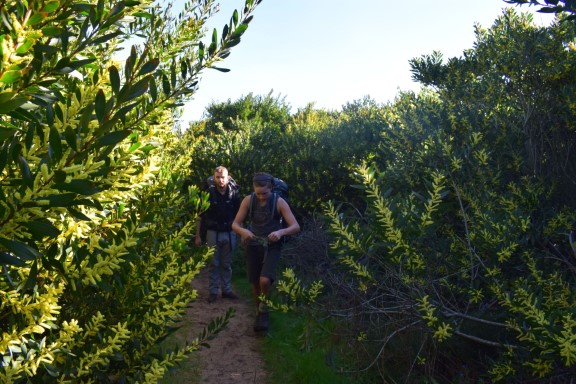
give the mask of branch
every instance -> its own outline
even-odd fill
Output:
[[[444,316],[449,317],[458,317],[473,321],[484,324],[498,327],[507,328],[509,327],[506,324],[502,323],[495,322],[472,316],[446,309],[443,313]]]
[[[504,344],[487,340],[474,336],[463,333],[459,331],[454,331],[454,334],[481,344],[500,348],[508,348],[517,349],[520,347],[514,345],[508,344]]]

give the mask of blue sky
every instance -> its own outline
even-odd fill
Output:
[[[380,0],[263,0],[254,13],[254,18],[239,45],[234,48],[230,56],[219,65],[232,70],[226,73],[210,70],[204,72],[193,100],[187,103],[182,117],[184,121],[199,120],[209,102],[233,101],[246,94],[265,95],[272,91],[274,96],[284,97],[293,113],[311,102],[318,108],[337,110],[347,103],[369,96],[381,103],[394,99],[399,90],[418,90],[418,84],[412,82],[408,60],[435,51],[441,51],[445,58],[462,55],[464,50],[472,47],[474,40],[474,24],[478,23],[485,28],[490,27],[508,4],[501,0],[414,0],[407,2]],[[210,28],[216,26],[219,33],[235,9],[241,10],[244,2],[240,0],[220,0],[220,12],[209,21]],[[547,23],[552,17],[535,13],[535,22]],[[535,9],[523,6],[516,11],[530,11]]]

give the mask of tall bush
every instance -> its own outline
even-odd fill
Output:
[[[187,2],[177,17],[170,15],[171,5],[142,1],[31,1],[9,0],[1,3],[0,41],[0,261],[2,265],[0,321],[2,336],[0,343],[0,382],[156,382],[167,369],[193,350],[228,319],[224,317],[202,337],[175,351],[160,351],[157,347],[196,295],[189,285],[208,255],[205,251],[187,249],[187,240],[194,226],[187,218],[206,208],[207,201],[194,188],[182,195],[180,177],[191,155],[173,133],[175,109],[191,97],[197,86],[199,72],[225,58],[247,28],[258,1],[247,0],[243,12],[235,12],[220,34],[214,29],[208,44],[202,42],[205,21],[216,9],[211,0]],[[141,39],[130,48],[123,64],[116,55],[131,36]],[[184,157],[169,156],[176,151]]]
[[[444,65],[437,54],[413,61],[415,76],[433,88],[418,95],[403,93],[386,114],[387,128],[382,130],[375,161],[358,169],[360,187],[365,193],[366,209],[357,216],[347,216],[333,204],[326,209],[334,238],[333,251],[347,273],[334,275],[334,282],[325,281],[328,290],[338,290],[340,296],[331,311],[347,321],[348,341],[365,352],[358,364],[362,369],[377,368],[385,380],[417,381],[427,379],[443,382],[568,382],[575,373],[576,330],[573,311],[576,304],[574,229],[575,221],[571,167],[556,168],[560,159],[572,163],[566,143],[573,143],[573,70],[575,57],[573,47],[574,31],[566,23],[536,28],[528,16],[506,11],[488,31],[477,27],[477,44],[460,59],[451,59]],[[532,141],[535,133],[543,140]]]

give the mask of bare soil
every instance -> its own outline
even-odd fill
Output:
[[[253,328],[256,309],[252,297],[241,297],[237,300],[219,298],[215,303],[208,303],[208,271],[205,267],[201,274],[192,281],[192,288],[198,290],[198,296],[188,309],[181,328],[176,335],[176,339],[182,344],[185,340],[193,340],[214,318],[224,316],[227,310],[231,307],[235,309],[235,315],[231,318],[227,327],[213,339],[209,341],[210,348],[203,347],[198,351],[192,354],[189,360],[183,363],[179,369],[166,377],[164,383],[177,384],[193,384],[197,383],[206,384],[232,384],[255,383],[264,384],[267,380],[267,375],[260,352],[264,334],[255,332]]]

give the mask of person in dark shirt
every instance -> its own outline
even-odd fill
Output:
[[[268,298],[272,284],[276,278],[276,271],[281,252],[281,239],[285,236],[292,235],[300,231],[300,227],[287,202],[277,194],[273,192],[274,182],[274,177],[266,173],[256,173],[253,178],[253,184],[254,192],[243,199],[237,214],[232,224],[232,230],[241,237],[242,244],[245,248],[246,263],[248,279],[252,287],[252,291],[256,300],[257,314],[254,331],[267,331],[269,324],[269,315],[265,303],[260,301],[261,294]],[[251,222],[249,228],[243,225],[245,221]],[[281,225],[283,220],[287,226]]]
[[[227,169],[222,166],[217,166],[214,171],[213,179],[214,183],[208,187],[210,206],[208,210],[202,214],[196,231],[195,244],[200,247],[203,242],[201,234],[201,226],[206,226],[206,245],[215,248],[209,273],[209,302],[213,303],[217,300],[220,291],[223,298],[238,299],[237,295],[233,292],[231,284],[232,272],[232,257],[236,242],[236,235],[231,228],[232,222],[239,208],[240,200],[238,189],[233,186]]]

